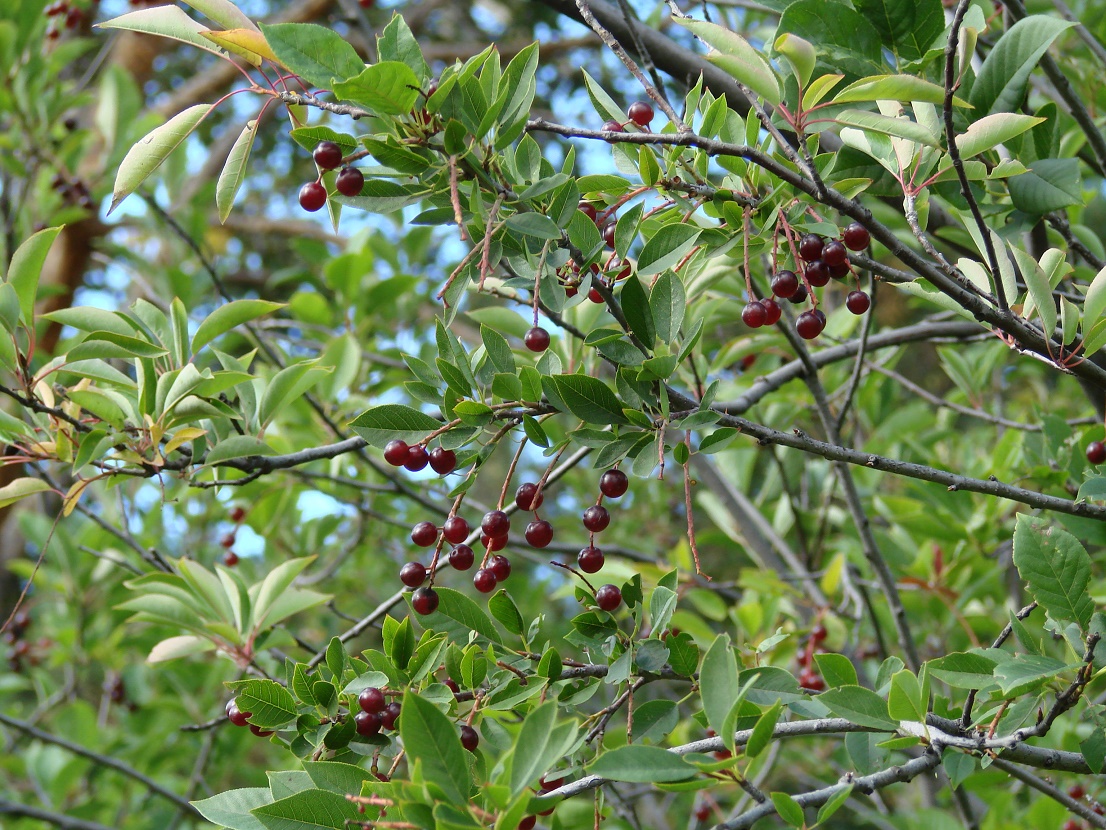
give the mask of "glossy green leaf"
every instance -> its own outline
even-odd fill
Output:
[[[37,297],[41,272],[51,247],[63,227],[59,226],[42,230],[34,234],[20,244],[12,256],[6,279],[15,291],[18,298],[21,315],[25,324],[30,325],[34,317],[34,305]]]
[[[256,808],[251,812],[267,830],[344,830],[360,817],[357,806],[342,795],[324,790],[310,789],[294,793],[264,806]]]
[[[973,117],[978,118],[997,112],[1015,111],[1022,102],[1031,72],[1052,43],[1061,33],[1074,24],[1050,15],[1031,15],[1015,24],[1003,34],[985,59],[974,82],[969,99],[974,108]]]
[[[118,167],[109,214],[113,210],[160,166],[171,153],[184,142],[211,110],[214,105],[206,104],[197,104],[186,109],[149,133],[132,147]]]
[[[358,76],[366,66],[352,46],[343,38],[331,29],[316,24],[295,23],[261,24],[261,29],[280,62],[313,86],[325,89],[331,88],[335,78],[341,81]]]
[[[898,724],[890,718],[886,701],[871,690],[858,686],[844,686],[834,689],[830,689],[818,696],[819,701],[835,714],[861,726],[894,731]]]
[[[629,745],[602,753],[587,769],[589,773],[600,775],[611,780],[638,783],[667,782],[684,780],[693,777],[697,772],[696,768],[678,755],[658,747]]]
[[[294,720],[297,714],[296,703],[290,692],[277,682],[264,679],[250,679],[230,682],[226,684],[235,694],[238,707],[241,711],[252,713],[249,722],[263,729],[270,729],[284,726]]]
[[[734,32],[717,24],[687,17],[679,17],[672,20],[691,31],[714,50],[708,54],[707,59],[745,85],[772,105],[778,105],[782,98],[779,81],[767,60],[743,38]]]
[[[603,425],[614,424],[622,424],[627,422],[618,399],[610,387],[598,379],[579,374],[564,374],[543,377],[543,385],[550,384],[558,397],[563,401],[569,412],[587,423]]]
[[[1091,575],[1091,560],[1082,544],[1069,532],[1047,520],[1018,513],[1013,543],[1014,564],[1022,578],[1027,582],[1030,595],[1057,621],[1075,621],[1086,630],[1094,609],[1094,603],[1087,591]]]
[[[448,799],[458,804],[467,804],[472,788],[472,782],[466,753],[461,744],[456,726],[433,704],[410,691],[404,694],[398,728],[411,763],[421,764],[423,776],[441,790]]]
[[[249,120],[235,142],[220,174],[216,188],[216,202],[221,222],[225,223],[231,212],[237,194],[245,178],[249,158],[255,137],[257,124],[256,120]]]

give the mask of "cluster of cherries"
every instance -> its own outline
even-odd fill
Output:
[[[231,699],[226,705],[225,713],[229,721],[236,726],[243,727],[249,727],[250,731],[256,736],[261,737],[267,737],[273,734],[273,730],[264,730],[253,724],[248,723],[248,718],[252,716],[252,712],[244,712],[239,709],[236,699]]]
[[[50,20],[50,25],[46,33],[47,39],[54,40],[60,37],[62,27],[69,29],[73,29],[80,25],[86,13],[80,8],[64,0],[56,0],[47,5],[44,9],[44,13]]]
[[[480,543],[487,553],[473,577],[473,586],[481,593],[490,593],[511,575],[511,561],[499,552],[508,544],[512,518],[504,511],[496,509],[486,512],[480,523]],[[581,523],[591,535],[588,545],[580,551],[577,560],[580,570],[586,573],[595,573],[603,567],[605,559],[602,551],[594,545],[594,535],[606,529],[611,521],[610,512],[602,504],[602,498],[619,498],[627,492],[629,484],[627,475],[619,469],[610,469],[600,477],[598,501],[584,510]],[[440,527],[430,521],[420,521],[411,529],[411,540],[417,547],[428,548],[440,546],[440,540],[450,543],[451,549],[447,556],[448,565],[459,571],[467,571],[476,563],[476,554],[467,542],[473,530],[463,516],[450,515]],[[428,452],[422,444],[409,445],[398,438],[386,444],[384,458],[391,465],[417,471],[428,465],[442,475],[452,472],[456,464],[455,452],[437,448]],[[521,511],[535,513],[534,518],[525,526],[524,537],[530,546],[541,550],[553,541],[554,531],[552,524],[536,513],[545,500],[539,484],[525,481],[515,492],[515,505]],[[438,608],[439,598],[433,588],[423,585],[433,573],[434,564],[429,568],[420,562],[412,561],[402,565],[399,578],[404,585],[413,589],[412,606],[418,614],[432,614]],[[596,605],[609,612],[617,609],[622,601],[620,588],[608,583],[595,592]]]
[[[32,665],[37,665],[41,661],[41,656],[52,644],[49,640],[44,638],[33,644],[24,636],[31,623],[31,618],[28,612],[20,611],[15,614],[3,636],[4,642],[10,646],[7,655],[8,668],[13,672],[22,672],[24,660]]]
[[[315,163],[319,169],[320,175],[315,181],[304,184],[299,192],[299,203],[302,208],[310,212],[316,212],[326,204],[328,196],[326,187],[322,182],[322,173],[343,167],[343,154],[340,145],[330,141],[323,141],[316,146],[312,154]],[[364,184],[364,175],[359,169],[346,165],[336,177],[335,188],[342,196],[353,197],[360,195]]]
[[[1076,784],[1069,788],[1067,792],[1068,796],[1074,800],[1079,801],[1086,799],[1090,802],[1090,806],[1093,812],[1098,815],[1106,815],[1106,807],[1096,800],[1088,798],[1087,794],[1083,786]],[[1063,826],[1062,830],[1087,830],[1087,825],[1073,818],[1067,820]]]
[[[236,532],[232,531],[224,535],[219,544],[227,551],[223,560],[223,564],[228,567],[235,567],[240,561],[239,556],[231,549],[235,543],[236,539]],[[246,516],[246,510],[241,506],[236,506],[230,511],[229,519],[237,525],[240,525]]]
[[[810,692],[822,692],[825,688],[825,683],[822,677],[818,674],[813,665],[813,656],[816,651],[820,651],[821,647],[828,635],[827,630],[821,623],[817,623],[812,629],[806,647],[797,657],[800,669],[798,680],[800,687]]]
[[[81,179],[70,179],[60,173],[52,178],[51,187],[68,203],[77,205],[83,209],[91,211],[96,207],[87,185]]]
[[[653,119],[654,115],[653,107],[648,102],[636,101],[628,109],[629,122],[621,122],[614,120],[608,120],[603,124],[602,129],[608,132],[624,132],[626,125],[632,123],[643,129],[647,128]]]
[[[863,251],[871,241],[869,231],[858,223],[852,223],[844,229],[841,240],[826,240],[818,234],[805,234],[799,239],[798,256],[805,264],[801,276],[790,270],[779,270],[773,276],[771,282],[772,298],[750,301],[744,308],[741,315],[744,323],[751,328],[775,324],[780,319],[781,309],[774,298],[785,299],[797,305],[807,301],[813,288],[826,286],[831,278],[844,279],[851,273],[847,251]],[[825,328],[826,320],[824,313],[815,307],[800,314],[795,322],[796,330],[802,338],[809,340],[816,338]],[[846,299],[846,306],[853,314],[864,314],[871,306],[870,298],[864,291],[857,289],[850,292]]]

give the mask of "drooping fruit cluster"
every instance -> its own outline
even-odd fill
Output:
[[[54,40],[60,37],[62,25],[67,29],[73,29],[80,25],[85,16],[85,12],[79,7],[64,0],[55,0],[44,8],[43,12],[51,21],[46,33],[47,39]]]
[[[313,159],[319,170],[319,178],[302,186],[299,193],[299,203],[302,208],[310,212],[318,211],[326,204],[328,196],[327,190],[322,181],[322,173],[343,167],[343,152],[339,145],[330,141],[322,141],[315,148],[312,154]],[[364,183],[364,174],[356,168],[345,165],[335,179],[335,188],[339,194],[348,197],[360,196]]]
[[[777,323],[782,313],[776,300],[787,300],[796,305],[801,305],[811,298],[812,308],[801,313],[795,321],[796,330],[801,337],[808,340],[816,338],[824,330],[826,323],[825,314],[817,308],[817,298],[813,296],[813,289],[826,286],[833,279],[845,280],[851,273],[848,252],[864,250],[870,242],[870,233],[859,223],[852,223],[844,229],[840,240],[826,240],[818,234],[810,233],[801,236],[795,249],[796,265],[802,260],[801,274],[787,269],[776,270],[770,283],[772,297],[752,300],[744,306],[741,319],[750,329]],[[850,312],[859,315],[868,311],[871,305],[870,297],[858,287],[848,294],[845,303]]]
[[[370,737],[377,734],[382,730],[394,730],[402,708],[398,701],[387,703],[384,691],[375,687],[368,687],[360,692],[357,700],[360,711],[354,714],[355,727],[358,734],[364,737]]]
[[[421,471],[429,465],[438,475],[446,475],[454,471],[457,461],[455,452],[441,447],[434,448],[428,452],[422,444],[409,445],[401,439],[396,439],[389,442],[384,448],[384,458],[386,462],[395,467],[402,467],[413,472]]]
[[[7,653],[8,668],[13,672],[22,672],[24,660],[32,666],[38,664],[53,642],[43,637],[33,644],[25,635],[31,623],[31,617],[27,611],[21,610],[14,615],[3,636],[4,642],[10,646]]]
[[[813,656],[816,651],[822,651],[821,647],[828,635],[826,628],[820,623],[816,623],[812,629],[805,648],[798,656],[800,670],[798,681],[801,688],[813,692],[822,692],[825,688],[825,682],[814,667],[813,662]]]

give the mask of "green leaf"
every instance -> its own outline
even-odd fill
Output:
[[[975,121],[963,134],[956,137],[956,143],[962,159],[970,158],[1007,141],[1025,132],[1040,123],[1044,123],[1046,119],[1015,113],[996,113]]]
[[[0,488],[0,508],[6,507],[32,495],[53,490],[46,482],[36,478],[22,477]]]
[[[399,723],[399,731],[411,764],[420,763],[425,779],[442,790],[447,799],[457,804],[466,804],[473,788],[466,751],[462,747],[455,724],[433,704],[408,690],[404,695]]]
[[[315,87],[330,89],[335,78],[343,81],[356,76],[366,67],[352,46],[331,29],[316,24],[286,23],[282,24],[261,24],[262,31],[280,62]]]
[[[1029,297],[1023,308],[1023,315],[1028,319],[1032,319],[1036,310],[1042,321],[1043,330],[1051,333],[1055,328],[1057,320],[1057,313],[1049,281],[1043,270],[1033,258],[1019,248],[1012,247],[1012,251],[1026,283]]]
[[[669,650],[669,665],[676,673],[685,676],[691,676],[695,671],[699,662],[699,649],[690,634],[682,632],[677,635],[670,635],[665,642]]]
[[[650,306],[657,337],[666,344],[671,344],[678,335],[685,315],[687,300],[683,283],[671,270],[667,270],[657,278],[649,297]]]
[[[237,680],[226,684],[235,694],[238,707],[242,711],[251,713],[249,722],[263,729],[270,729],[283,726],[295,720],[297,713],[296,703],[291,693],[277,682],[263,679]]]
[[[264,429],[276,415],[288,402],[296,400],[304,394],[324,376],[329,373],[328,369],[316,365],[318,360],[312,359],[288,366],[281,370],[268,382],[258,410],[258,422]]]
[[[891,687],[888,700],[888,708],[890,716],[897,720],[924,723],[927,712],[928,696],[924,695],[922,687],[917,676],[905,669],[892,676]]]
[[[182,635],[161,640],[151,649],[147,659],[148,663],[153,664],[181,658],[207,652],[215,649],[215,643],[206,637],[191,635]]]
[[[405,115],[411,112],[420,96],[420,80],[407,64],[396,61],[386,61],[365,67],[357,76],[333,85],[333,91],[339,98],[365,106],[382,115]]]
[[[192,340],[192,354],[197,354],[201,348],[225,333],[236,327],[282,308],[284,304],[254,299],[244,299],[230,302],[217,308],[201,322]]]
[[[500,622],[511,634],[520,635],[524,632],[523,619],[516,605],[504,589],[499,589],[488,602],[489,610],[494,618]]]
[[[419,78],[427,78],[430,72],[418,43],[405,20],[400,14],[393,12],[392,18],[377,39],[377,50],[381,61],[399,61],[409,66]]]
[[[258,31],[257,26],[240,10],[229,0],[183,0],[186,4],[213,21],[218,23],[225,29],[243,28]]]
[[[849,109],[838,113],[835,119],[840,124],[906,139],[933,147],[940,147],[940,138],[923,125],[904,117],[893,117],[864,110]]]
[[[798,0],[787,5],[779,20],[777,36],[789,31],[818,45],[821,61],[839,68],[855,79],[885,72],[882,50],[884,41],[869,20],[845,4],[823,0]]]
[[[256,135],[257,120],[253,119],[247,122],[232,148],[220,174],[216,189],[216,202],[221,222],[225,223],[232,210],[236,195],[244,179],[250,154]]]
[[[770,797],[781,819],[791,827],[799,828],[804,826],[805,816],[802,808],[794,798],[784,792],[771,792]]]
[[[1106,267],[1103,267],[1095,276],[1091,282],[1085,296],[1083,311],[1082,327],[1085,337],[1106,312]]]
[[[34,320],[34,307],[37,295],[41,271],[55,239],[62,230],[62,225],[39,231],[20,244],[13,255],[6,279],[17,295],[22,319],[26,325],[31,326]]]
[[[369,771],[353,764],[329,761],[323,761],[315,762],[305,761],[302,766],[316,787],[343,795],[347,794],[360,795],[362,788],[363,782],[375,780],[375,776]]]
[[[858,685],[857,673],[853,664],[845,655],[834,653],[821,654],[817,653],[813,655],[819,671],[829,687],[852,685]]]
[[[337,793],[316,789],[309,789],[295,793],[265,806],[256,808],[251,812],[268,830],[316,830],[323,827],[332,830],[343,830],[358,820],[360,816],[356,805]]]
[[[782,702],[778,700],[773,706],[759,717],[745,747],[745,756],[752,758],[757,757],[770,743],[783,706]]]
[[[241,435],[233,434],[215,445],[203,459],[204,463],[209,466],[215,466],[234,459],[255,456],[268,456],[275,455],[276,451],[262,440],[251,435]]]
[[[782,99],[779,81],[767,60],[743,38],[734,32],[717,24],[681,16],[672,20],[691,31],[712,48],[706,59],[728,73],[774,106],[779,104]]]
[[[432,614],[421,618],[426,626],[436,631],[442,631],[441,624],[446,618],[457,622],[466,630],[474,631],[493,643],[501,644],[502,640],[492,621],[479,605],[467,596],[453,589],[435,586],[439,599],[438,609]]]
[[[993,681],[993,674],[997,662],[981,655],[962,652],[955,652],[938,659],[927,662],[926,666],[929,674],[955,688],[966,689],[980,689],[990,685]]]
[[[186,109],[149,133],[130,149],[118,167],[111,204],[109,214],[150,175],[154,172],[177,147],[181,145],[213,108],[211,104],[197,104]]]
[[[650,304],[650,296],[636,275],[632,275],[624,282],[620,295],[620,299],[624,313],[631,330],[647,349],[652,349],[656,335]]]
[[[865,101],[890,100],[905,102],[925,102],[943,106],[944,96],[944,87],[913,75],[879,75],[864,78],[851,84],[833,97],[833,102],[837,104]],[[967,102],[954,96],[954,103],[960,106],[968,106]]]
[[[821,825],[834,815],[849,798],[853,790],[853,786],[851,783],[841,789],[830,798],[819,810],[817,818],[817,823]],[[951,757],[952,753],[945,753],[945,758]],[[967,757],[971,760],[969,755],[961,757]]]
[[[1091,575],[1091,560],[1085,549],[1071,533],[1044,520],[1018,513],[1013,542],[1013,561],[1020,575],[1028,584],[1029,593],[1055,621],[1076,621],[1085,631],[1094,610],[1094,603],[1087,590]]]
[[[232,830],[263,830],[264,825],[251,814],[252,810],[273,803],[273,798],[268,787],[259,787],[230,790],[206,799],[190,802],[200,813],[213,824]]]
[[[1006,31],[984,61],[976,77],[969,99],[975,110],[973,114],[977,119],[996,112],[1008,112],[1017,110],[1023,100],[1030,74],[1056,37],[1074,24],[1050,15],[1032,15],[1019,21]]]
[[[1101,775],[1106,761],[1106,735],[1101,727],[1096,727],[1088,738],[1081,742],[1080,749],[1092,773]]]
[[[1030,654],[1021,654],[997,666],[994,674],[1004,697],[1016,697],[1039,688],[1051,679],[1068,668],[1068,664],[1050,657]]]
[[[652,276],[660,273],[676,265],[694,246],[702,230],[694,225],[683,223],[665,224],[645,243],[638,257],[638,275],[642,277]]]
[[[697,769],[680,756],[659,747],[636,745],[627,745],[604,753],[587,768],[589,773],[600,775],[611,780],[638,783],[647,783],[681,781],[692,777],[697,774]]]
[[[738,698],[739,691],[738,674],[736,658],[728,635],[720,634],[714,640],[704,656],[699,678],[703,709],[710,727],[719,735],[725,737],[724,729],[726,720]]]
[[[228,52],[201,35],[209,28],[190,18],[180,7],[169,4],[135,11],[98,24],[98,28],[125,30],[164,37],[191,45],[224,58],[229,57]]]
[[[442,426],[438,420],[410,407],[397,404],[385,404],[365,411],[349,424],[350,428],[367,441],[370,445],[382,447],[392,440],[418,441]]]
[[[812,43],[791,33],[784,33],[777,38],[773,46],[774,51],[785,56],[790,64],[798,83],[801,88],[806,88],[813,74],[816,63],[816,51]]]
[[[553,386],[556,396],[560,398],[571,413],[587,423],[608,425],[628,423],[617,396],[606,384],[599,380],[586,375],[576,374],[564,374],[543,377],[543,385],[547,382]]]
[[[854,9],[873,25],[885,43],[901,58],[908,60],[916,60],[923,57],[945,29],[945,18],[940,0],[854,0]]]
[[[529,787],[557,761],[564,752],[562,743],[554,740],[557,714],[557,704],[553,701],[549,701],[536,708],[527,715],[515,743],[510,765],[510,785],[512,797],[517,797]]]
[[[314,555],[286,560],[269,572],[261,583],[252,587],[250,593],[253,607],[251,629],[258,632],[268,622],[278,598],[286,594],[296,577],[314,561]]]
[[[859,686],[844,686],[835,689],[831,689],[818,696],[818,701],[826,706],[831,712],[856,724],[873,728],[894,731],[898,723],[890,718],[887,703],[873,691]]]
[[[66,308],[40,315],[46,319],[86,332],[107,331],[123,336],[132,336],[135,332],[135,328],[128,324],[121,314],[94,307],[76,306]]]
[[[543,214],[527,212],[513,214],[506,219],[506,227],[510,230],[540,239],[549,240],[559,240],[561,236],[561,230],[553,220]]]
[[[1059,159],[1041,159],[1029,165],[1029,171],[1010,178],[1008,184],[1012,203],[1018,209],[1030,214],[1037,215],[1084,203],[1078,160],[1073,158]]]

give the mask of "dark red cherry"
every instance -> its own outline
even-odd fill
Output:
[[[384,459],[391,465],[397,467],[403,466],[407,462],[409,451],[409,447],[406,442],[397,439],[389,442],[386,446],[384,452]]]
[[[866,228],[858,223],[854,222],[847,226],[842,233],[842,238],[846,247],[850,250],[855,251],[861,251],[868,247],[870,243],[870,233]]]
[[[441,475],[445,475],[450,473],[456,468],[456,453],[452,450],[448,450],[438,447],[430,451],[429,456],[429,463],[432,469]]]
[[[538,509],[544,501],[544,492],[538,493],[538,484],[527,482],[519,486],[515,495],[515,502],[519,509],[525,511],[533,511]]]
[[[409,446],[408,456],[403,466],[410,471],[419,471],[425,468],[429,462],[429,455],[424,447],[420,445]]]
[[[602,532],[610,525],[610,515],[608,510],[601,505],[592,505],[585,510],[582,517],[583,524],[586,529],[594,533]]]
[[[240,560],[239,556],[234,551],[228,551],[223,558],[223,564],[227,567],[236,567]]]
[[[590,219],[594,222],[597,216],[597,212],[594,206],[587,202],[581,201],[578,205],[578,210],[582,212]]]
[[[432,613],[438,608],[439,602],[439,597],[437,593],[433,588],[425,587],[420,587],[415,590],[412,596],[412,606],[417,613],[424,616]]]
[[[1096,465],[1106,462],[1106,444],[1098,441],[1093,441],[1087,445],[1086,452],[1086,456],[1089,462]]]
[[[467,571],[474,563],[475,558],[473,549],[469,546],[464,544],[459,544],[450,553],[448,557],[449,564],[455,569],[461,571]]]
[[[400,575],[401,582],[408,587],[417,588],[425,581],[427,574],[427,570],[425,566],[417,562],[408,562],[401,568]]]
[[[253,724],[249,724],[249,728],[252,733],[256,736],[261,737],[266,737],[270,736],[275,733],[271,730],[264,730],[257,726]]]
[[[483,548],[494,552],[502,550],[506,547],[509,538],[508,536],[496,537],[490,537],[485,534],[481,533],[480,538],[480,543]]]
[[[533,830],[536,824],[537,817],[533,815],[529,815],[520,820],[519,824],[517,825],[516,830]]]
[[[602,228],[602,236],[605,243],[608,247],[613,249],[615,245],[616,230],[617,226],[615,221],[611,221]]]
[[[823,260],[816,260],[809,263],[804,271],[804,275],[807,281],[814,287],[821,287],[827,285],[831,276],[830,269]]]
[[[335,186],[338,192],[342,195],[348,197],[356,197],[361,194],[364,184],[364,175],[359,169],[352,167],[346,167],[336,176]]]
[[[627,492],[629,484],[628,478],[625,473],[617,469],[612,469],[607,471],[601,476],[599,484],[600,491],[605,497],[612,498],[619,498]]]
[[[795,293],[787,300],[794,305],[799,305],[805,303],[809,295],[806,285],[801,284]]]
[[[507,557],[502,555],[497,554],[489,560],[488,567],[496,577],[497,583],[507,580],[511,573],[511,564]]]
[[[325,187],[321,183],[317,182],[309,182],[303,185],[299,192],[299,203],[304,210],[311,212],[315,212],[319,210],[326,204],[327,198],[327,192]]]
[[[236,726],[243,727],[248,725],[247,720],[253,714],[248,712],[242,712],[238,707],[235,699],[231,699],[226,705],[226,714],[229,721]]]
[[[829,273],[832,278],[841,280],[847,277],[851,273],[849,265],[847,262],[845,264],[829,266]]]
[[[436,543],[438,535],[438,529],[432,522],[426,521],[417,523],[412,529],[411,534],[412,542],[418,546],[423,547],[430,547]]]
[[[758,301],[753,301],[745,305],[741,314],[743,322],[750,328],[758,328],[764,325],[767,317],[767,313],[763,305]]]
[[[798,248],[800,258],[807,262],[811,262],[819,259],[822,255],[824,245],[824,241],[822,237],[816,234],[806,234],[801,237]]]
[[[654,117],[654,112],[653,108],[648,102],[638,101],[630,105],[628,111],[629,119],[639,126],[644,127],[648,126]]]
[[[773,325],[778,322],[782,314],[780,306],[772,299],[764,299],[759,302],[764,307],[766,315],[765,325]]]
[[[599,304],[603,304],[605,301],[601,293],[595,288],[591,288],[588,294],[588,298],[592,303]]]
[[[510,528],[510,516],[501,510],[493,510],[486,513],[483,518],[481,524],[481,528],[484,534],[491,538],[502,538],[508,535]]]
[[[497,582],[495,574],[490,568],[480,568],[475,573],[473,579],[473,584],[477,591],[484,593],[489,593],[495,589]]]
[[[452,516],[445,521],[442,530],[446,540],[454,544],[459,544],[465,542],[471,531],[468,523],[463,517],[457,516]]]
[[[356,731],[359,735],[367,737],[378,734],[380,732],[382,724],[382,716],[378,713],[371,713],[363,711],[357,713],[354,717]]]
[[[529,523],[526,528],[525,533],[525,538],[530,545],[536,548],[544,548],[552,541],[553,535],[553,527],[548,521],[542,520],[537,520]]]
[[[803,339],[811,340],[817,337],[823,329],[823,324],[813,312],[808,311],[801,314],[796,321],[796,330]]]
[[[808,668],[799,673],[799,685],[804,689],[811,691],[821,691],[825,689],[825,681],[813,670]]]
[[[581,570],[586,573],[595,573],[602,569],[605,559],[604,555],[600,549],[589,545],[581,550],[578,555],[577,562]]]
[[[361,691],[358,697],[358,703],[360,707],[364,712],[377,714],[382,713],[386,705],[386,699],[382,690],[376,687],[369,687]]]
[[[812,628],[810,637],[815,644],[819,644],[825,641],[829,633],[823,624],[819,623]]]
[[[797,276],[793,271],[787,270],[783,270],[776,273],[773,277],[771,283],[771,290],[774,295],[783,299],[791,298],[798,289],[800,284]]]
[[[395,728],[395,724],[402,711],[400,702],[393,701],[387,705],[381,714],[382,720],[382,726],[384,729],[391,730]]]
[[[835,240],[826,244],[823,249],[821,258],[823,262],[830,266],[841,265],[846,264],[848,257],[848,253],[846,247],[839,241]]]
[[[468,725],[462,725],[460,728],[460,738],[462,746],[469,752],[475,752],[479,744],[479,736],[475,729]]]
[[[870,298],[864,291],[857,290],[849,293],[846,299],[846,306],[851,313],[858,315],[864,314],[870,307]]]
[[[596,593],[596,604],[603,610],[609,612],[613,611],[621,605],[622,601],[622,597],[620,589],[616,586],[612,584],[607,584],[600,587]]]
[[[323,170],[332,170],[341,166],[343,155],[342,151],[339,145],[330,141],[324,141],[315,146],[313,153],[313,158],[316,164]]]
[[[608,132],[622,133],[624,130],[623,125],[616,121],[608,120],[602,126],[602,130]],[[616,139],[605,139],[611,143],[615,143]]]
[[[550,334],[543,328],[535,326],[528,330],[524,338],[524,343],[527,349],[537,353],[544,352],[550,344]]]

